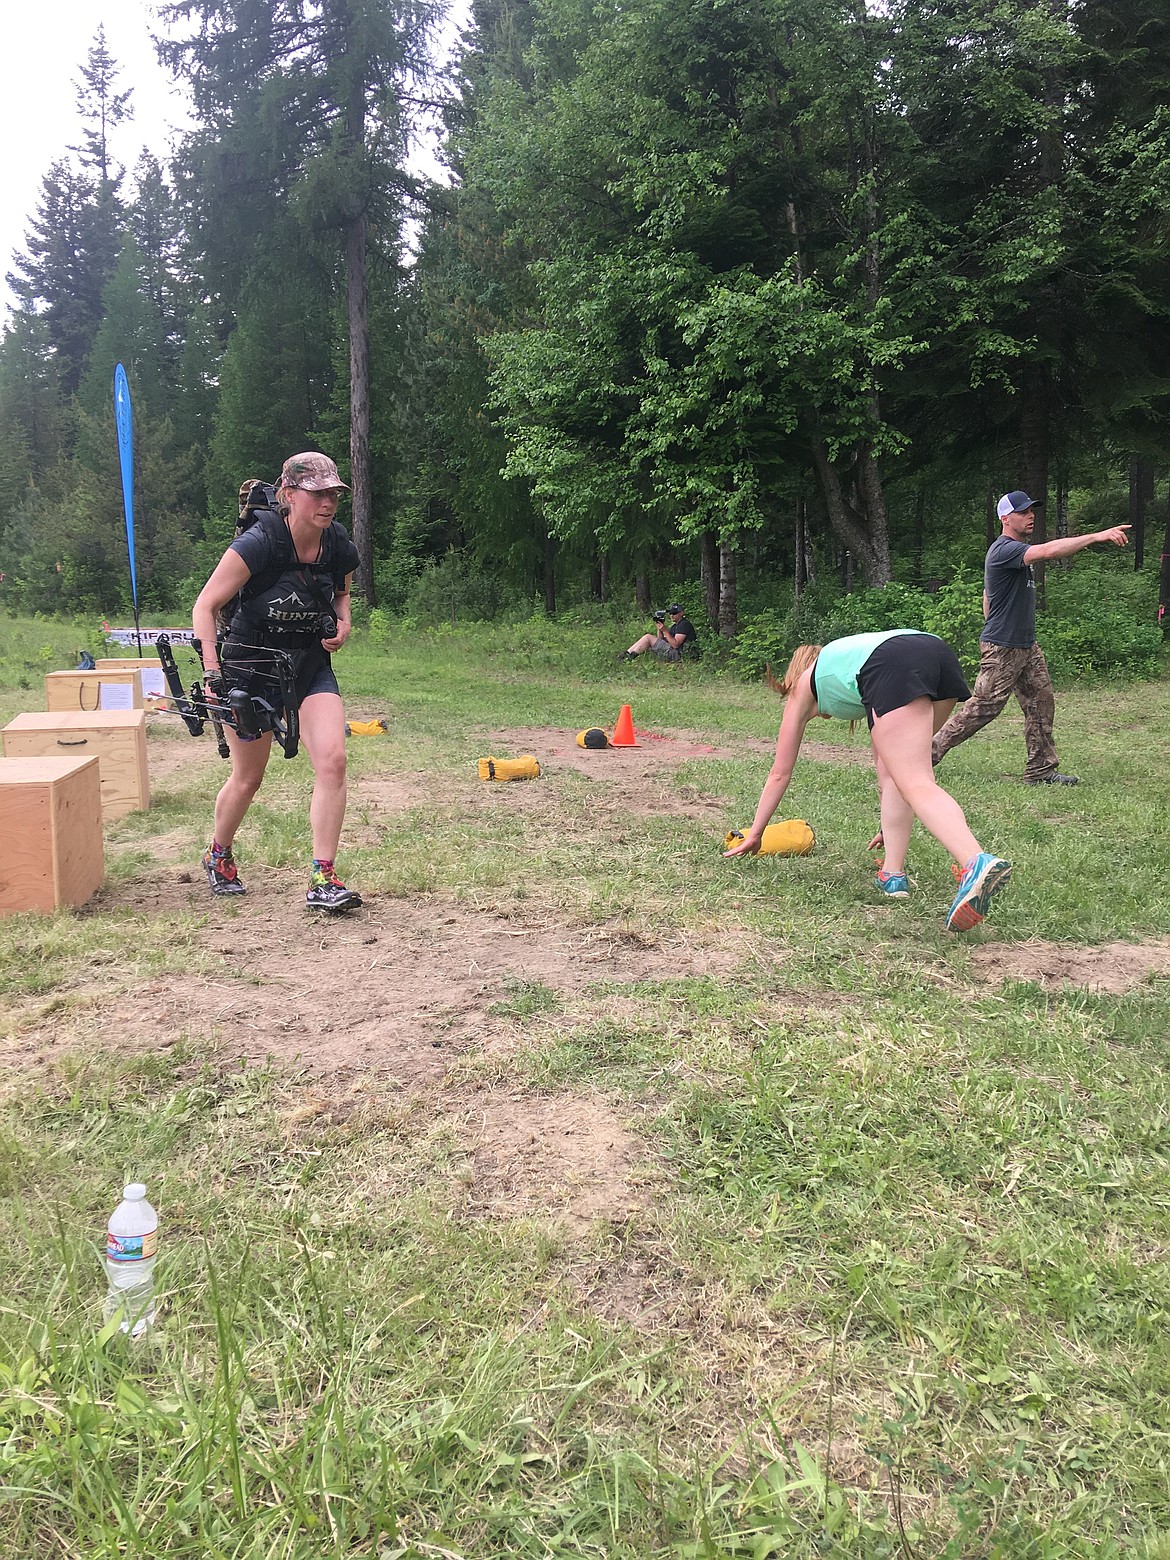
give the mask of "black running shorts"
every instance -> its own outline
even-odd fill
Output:
[[[936,701],[953,700],[960,702],[968,699],[971,692],[954,651],[946,642],[928,633],[897,634],[878,645],[857,674],[858,693],[866,712],[868,724],[872,730],[875,719],[923,697]]]

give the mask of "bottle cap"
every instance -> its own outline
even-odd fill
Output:
[[[140,1183],[131,1183],[124,1186],[123,1193],[124,1200],[133,1202],[145,1200],[146,1195],[146,1188],[144,1184]]]

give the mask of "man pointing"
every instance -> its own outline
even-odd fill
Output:
[[[932,755],[934,765],[950,750],[997,717],[1013,692],[1024,714],[1027,757],[1024,778],[1029,784],[1076,785],[1078,777],[1060,773],[1053,736],[1054,694],[1045,658],[1035,639],[1036,597],[1033,564],[1068,557],[1096,543],[1127,544],[1128,524],[1093,533],[1032,544],[1036,502],[1019,490],[1005,494],[996,505],[1003,532],[992,544],[986,556],[980,669],[970,700],[958,707],[934,737]]]

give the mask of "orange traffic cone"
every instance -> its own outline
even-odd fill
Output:
[[[630,704],[624,704],[622,708],[616,723],[610,745],[614,747],[637,747],[641,745],[636,740]]]

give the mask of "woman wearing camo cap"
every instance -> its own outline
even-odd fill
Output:
[[[348,491],[332,459],[318,452],[306,452],[286,459],[277,490],[277,511],[263,511],[229,546],[200,594],[193,611],[193,631],[202,644],[208,684],[226,669],[233,687],[256,688],[272,699],[271,651],[289,652],[294,662],[301,737],[315,772],[310,814],[313,856],[306,902],[308,909],[337,912],[360,907],[362,899],[339,879],[333,867],[346,806],[345,714],[330,656],[344,645],[351,631],[350,584],[359,560],[353,541],[335,518],[342,493]],[[231,752],[232,772],[216,798],[214,836],[202,860],[212,894],[220,897],[245,892],[232,854],[235,836],[263,779],[273,740],[271,731],[250,739],[225,731]],[[217,656],[216,624],[226,620],[222,669]]]

